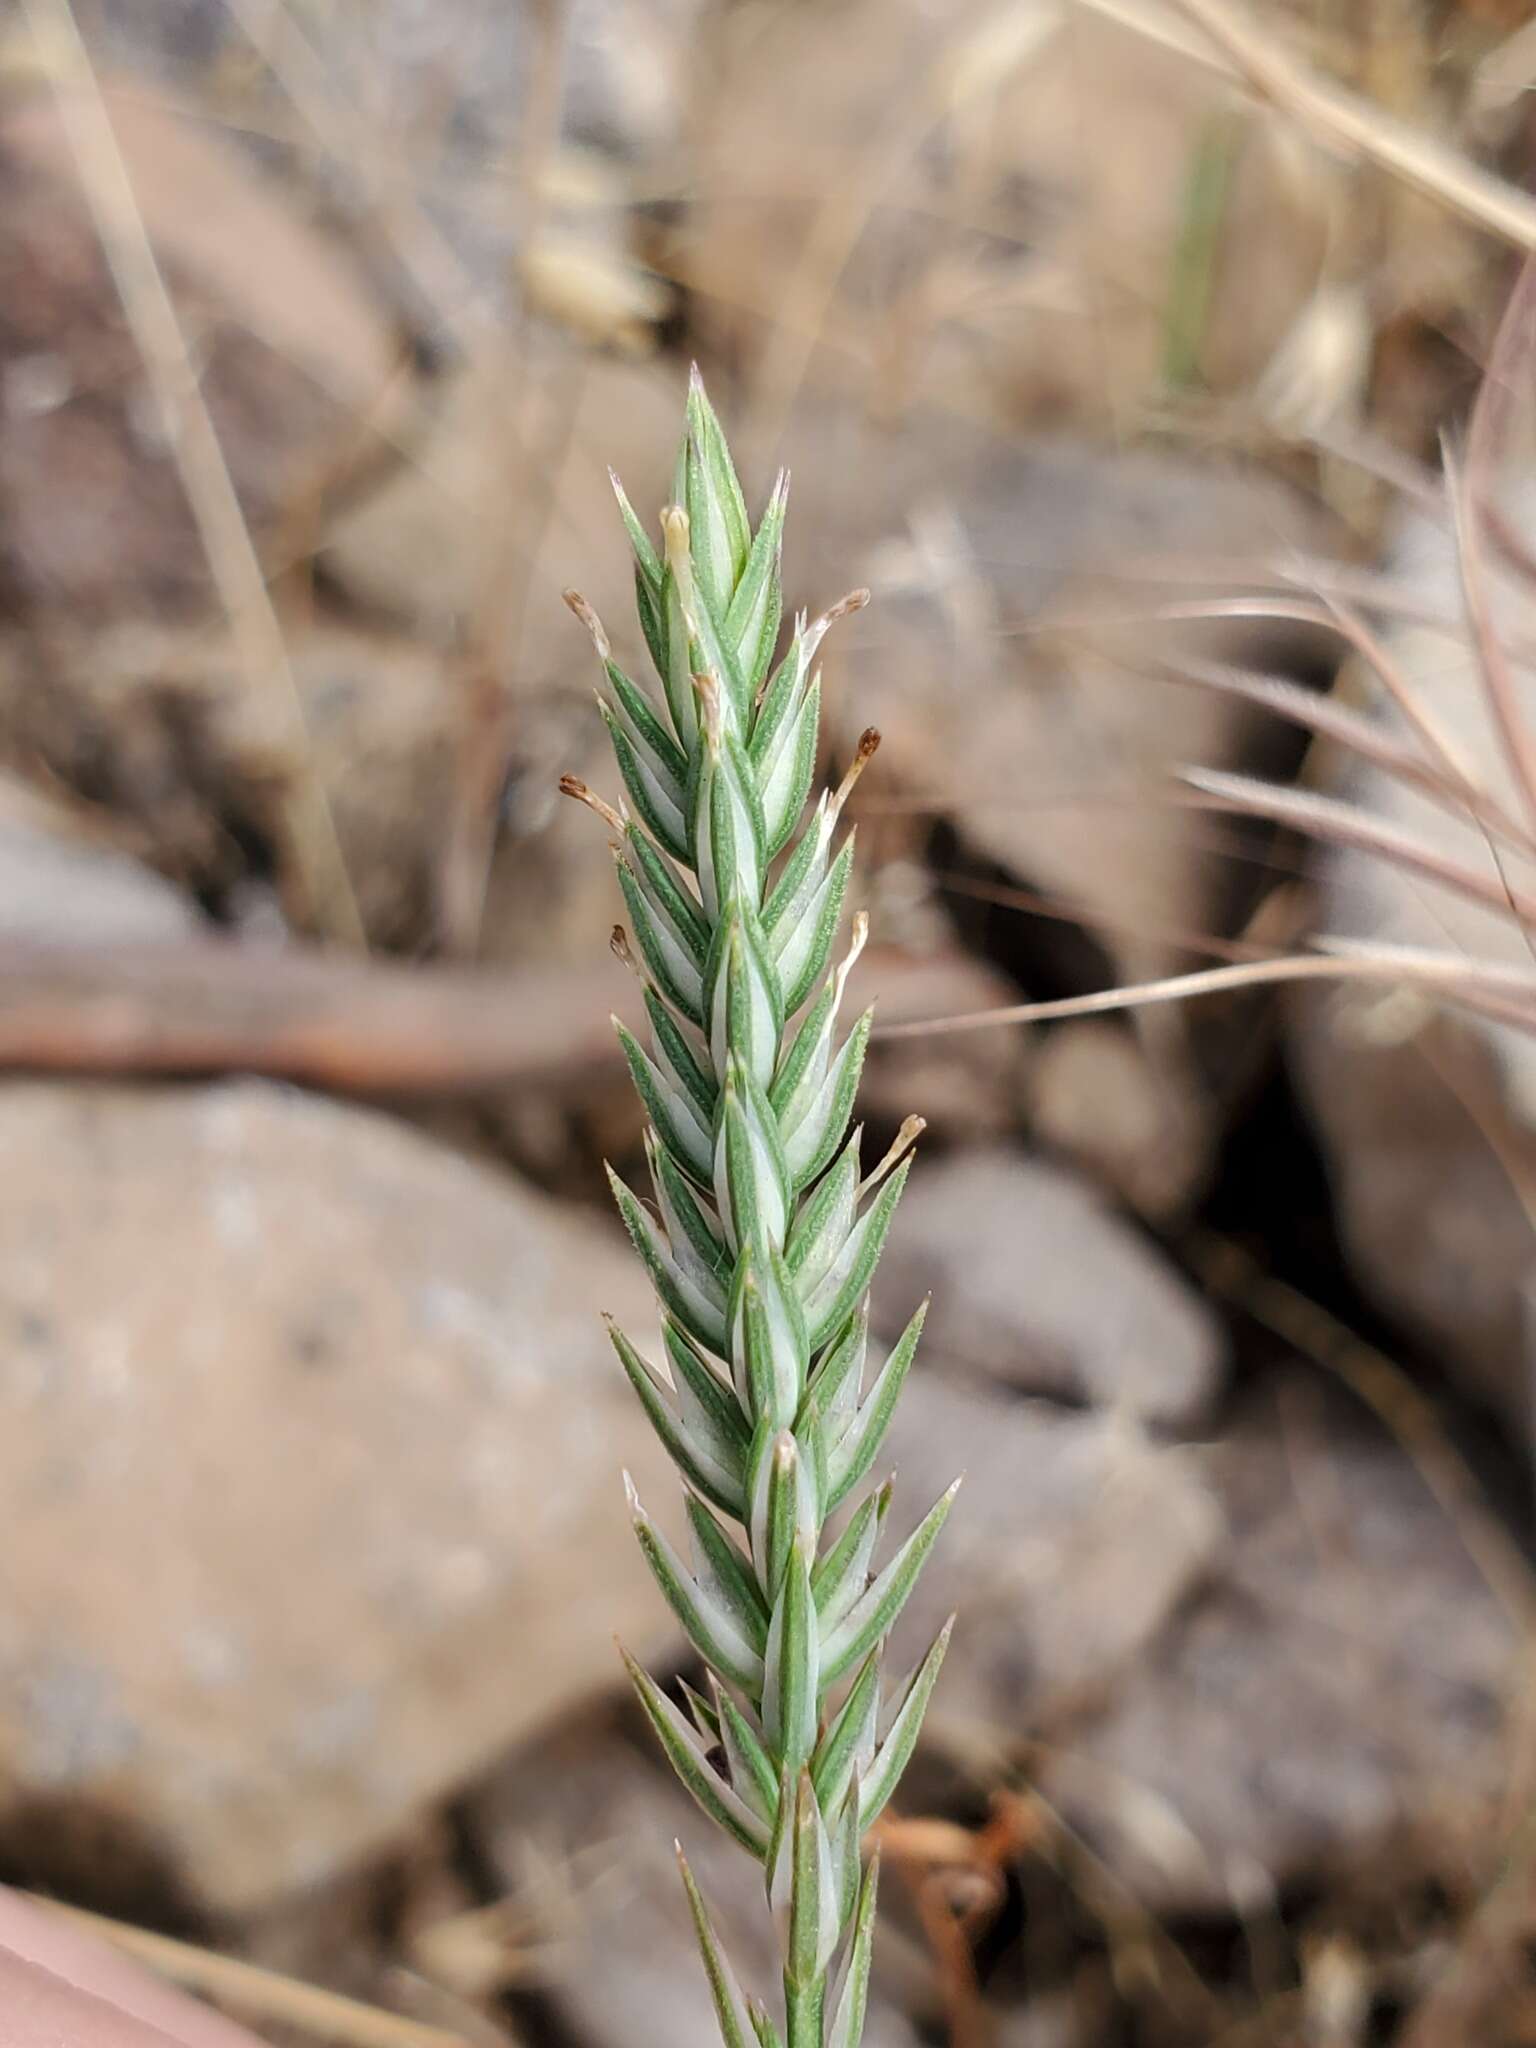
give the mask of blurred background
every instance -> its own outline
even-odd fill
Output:
[[[682,1833],[749,1979],[773,1979],[754,1875],[695,1821],[615,1685],[614,1633],[668,1671],[683,1657],[628,1532],[619,1468],[669,1499],[658,1452],[606,1349],[597,1310],[644,1323],[645,1287],[605,1206],[600,1162],[639,1156],[639,1116],[607,1027],[633,990],[605,943],[619,905],[603,831],[555,792],[565,770],[611,795],[589,646],[559,596],[580,586],[636,673],[641,657],[609,463],[648,523],[666,497],[690,358],[701,363],[754,502],[791,466],[787,602],[816,610],[864,583],[875,600],[827,643],[829,770],[876,724],[885,742],[854,803],[872,939],[857,976],[882,1007],[865,1115],[878,1146],[916,1109],[931,1127],[874,1306],[888,1336],[930,1285],[936,1304],[892,1452],[913,1509],[963,1467],[969,1480],[910,1627],[962,1612],[924,1749],[890,1820],[871,2048],[1447,2048],[1536,2042],[1529,1479],[1536,1070],[1517,1018],[1459,1013],[1389,979],[1267,980],[1317,932],[1529,967],[1522,892],[1474,824],[1389,779],[1326,724],[1397,704],[1372,730],[1443,740],[1465,782],[1503,786],[1489,675],[1519,704],[1533,678],[1530,433],[1506,406],[1497,659],[1465,614],[1440,448],[1479,456],[1474,404],[1521,257],[1536,248],[1536,30],[1524,0],[557,0],[15,0],[0,45],[0,1877],[164,1940],[154,1959],[282,2043],[378,2048],[703,2048],[715,2035],[671,1859]],[[1333,797],[1486,872],[1477,904],[1338,821]],[[1200,1000],[1074,1014],[1072,998],[1225,968]]]

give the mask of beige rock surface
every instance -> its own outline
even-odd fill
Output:
[[[1416,1828],[1476,1828],[1506,1786],[1516,1706],[1527,1657],[1513,1622],[1404,1449],[1332,1388],[1298,1368],[1257,1388],[1207,1462],[1230,1531],[1202,1588],[1125,1680],[1102,1721],[1073,1731],[1072,1746],[1047,1768],[1045,1791],[1155,1913],[1259,1908],[1291,1888],[1376,1859]]]
[[[665,1614],[627,1529],[618,1469],[654,1474],[659,1452],[610,1355],[597,1312],[607,1307],[645,1328],[645,1286],[615,1236],[377,1116],[251,1082],[191,1090],[13,1085],[0,1092],[7,1172],[0,1208],[0,1327],[5,1331],[0,1476],[12,1533],[0,1611],[0,1711],[12,1793],[100,1809],[131,1823],[210,1910],[240,1912],[338,1873],[515,1738],[610,1676],[616,1627],[644,1648],[666,1640]]]
[[[921,1355],[902,1397],[881,1464],[898,1475],[891,1542],[898,1541],[958,1473],[965,1481],[897,1632],[892,1669],[906,1669],[951,1611],[959,1616],[933,1711],[968,1739],[1012,1745],[1039,1727],[1108,1696],[1204,1576],[1223,1539],[1222,1515],[1191,1449],[1153,1443],[1129,1420],[1065,1412],[1047,1403],[1002,1397],[948,1381]]]
[[[1069,1169],[1015,1149],[993,1145],[925,1163],[902,1199],[889,1244],[890,1273],[881,1301],[897,1277],[903,1295],[933,1293],[924,1335],[924,1359],[1008,1384],[1020,1391],[1118,1411],[1152,1425],[1189,1426],[1210,1408],[1220,1388],[1226,1347],[1215,1316],[1154,1244],[1114,1214],[1094,1188]],[[888,1333],[893,1340],[902,1325],[893,1306]]]

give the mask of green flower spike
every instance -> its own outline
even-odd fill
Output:
[[[689,1554],[674,1548],[629,1488],[637,1539],[661,1591],[707,1671],[711,1699],[686,1686],[687,1713],[625,1655],[640,1702],[678,1776],[710,1819],[760,1862],[783,1957],[782,2025],[739,1987],[686,1862],[683,1877],[725,2048],[857,2048],[863,2031],[878,1879],[861,1846],[913,1750],[950,1633],[947,1624],[910,1677],[887,1688],[885,1646],[951,1504],[953,1486],[883,1564],[878,1557],[892,1496],[889,1481],[854,1500],[874,1466],[920,1336],[925,1304],[866,1384],[868,1293],[923,1123],[912,1117],[875,1171],[861,1178],[860,1133],[849,1129],[871,1018],[837,1034],[843,989],[868,927],[859,914],[845,958],[833,963],[852,871],[852,833],[835,845],[846,798],[879,742],[867,731],[842,783],[811,806],[822,691],[815,655],[835,619],[868,601],[862,590],[810,622],[800,614],[776,663],[782,608],[779,565],[788,483],[781,473],[754,534],[723,432],[694,371],[673,496],[654,544],[613,479],[633,553],[637,609],[658,685],[645,689],[618,667],[600,620],[575,592],[566,599],[592,637],[602,672],[597,696],[626,796],[620,811],[568,776],[561,785],[608,824],[633,940],[618,926],[612,944],[644,984],[650,1045],[617,1028],[645,1112],[654,1212],[610,1172],[617,1205],[660,1300],[666,1364],[655,1366],[610,1325],[620,1363],[684,1485]]]

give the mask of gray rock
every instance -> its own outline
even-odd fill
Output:
[[[611,1675],[613,1630],[652,1650],[667,1640],[664,1611],[632,1543],[617,1474],[626,1463],[658,1494],[660,1454],[610,1355],[596,1312],[608,1307],[645,1332],[650,1307],[636,1266],[602,1229],[372,1113],[253,1083],[184,1090],[13,1084],[0,1091],[6,1174],[0,1205],[0,1482],[11,1526],[10,1564],[0,1596],[0,1715],[11,1795],[108,1809],[158,1847],[178,1880],[213,1911],[242,1912],[337,1874],[507,1745]]]
[[[897,1668],[916,1657],[950,1611],[959,1616],[933,1712],[971,1733],[1012,1741],[1028,1728],[1097,1698],[1158,1633],[1172,1610],[1203,1574],[1221,1539],[1221,1517],[1189,1450],[1150,1443],[1128,1419],[1064,1414],[1054,1407],[958,1386],[922,1369],[921,1358],[892,1426],[885,1463],[898,1473],[891,1542],[897,1541],[958,1473],[966,1480],[897,1633]]]
[[[243,924],[254,892],[272,889],[272,877],[253,874],[248,849],[229,826],[233,818],[280,854],[277,882],[291,904],[304,899],[289,864],[286,783],[272,775],[271,700],[250,690],[238,639],[226,628],[132,621],[94,632],[64,631],[51,635],[49,669],[0,671],[0,722],[65,786],[90,787],[101,806],[166,869],[187,876]],[[288,635],[288,659],[305,716],[308,763],[326,796],[365,926],[374,945],[413,951],[432,927],[434,889],[452,805],[453,725],[443,712],[451,688],[441,651],[404,636],[361,629],[321,616]],[[249,922],[281,927],[272,906]]]
[[[1319,538],[1299,500],[1272,480],[1234,466],[1201,466],[1142,450],[1105,455],[1073,444],[982,434],[918,414],[887,438],[849,421],[804,422],[804,450],[791,444],[797,491],[874,592],[875,604],[845,635],[850,681],[831,697],[832,714],[852,730],[873,719],[884,735],[880,769],[932,800],[941,791],[967,847],[1078,911],[1127,980],[1163,971],[1184,956],[1182,933],[1212,928],[1231,880],[1187,820],[1148,794],[1179,763],[1232,764],[1273,732],[1246,706],[1166,680],[1152,664],[1191,647],[1251,663],[1287,649],[1284,633],[1226,626],[1206,632],[1157,623],[1155,608],[1189,592],[1169,580],[1165,563],[1176,549],[1227,565]],[[785,546],[825,553],[818,535],[790,522]]]
[[[564,351],[545,351],[529,369],[497,343],[444,380],[413,457],[363,502],[337,516],[326,530],[325,565],[371,608],[418,622],[447,642],[473,618],[504,569],[505,538],[490,515],[511,490],[548,490],[560,506],[560,517],[542,526],[528,583],[535,602],[530,643],[510,684],[522,695],[556,681],[581,682],[584,704],[595,667],[589,642],[557,601],[559,590],[574,583],[599,610],[630,673],[648,677],[644,644],[634,619],[633,568],[607,475],[610,464],[623,477],[641,515],[651,527],[667,494],[680,430],[683,385],[676,375],[649,366],[600,360],[581,365],[579,377]]]
[[[83,836],[53,807],[10,780],[0,776],[0,941],[28,945],[102,945],[171,942],[194,935],[204,923],[196,908],[171,882],[111,847]]]
[[[1335,1393],[1298,1371],[1259,1391],[1209,1462],[1231,1529],[1205,1591],[1184,1608],[1146,1659],[1128,1672],[1112,1706],[1046,1768],[1045,1791],[1153,1911],[1253,1909],[1295,1884],[1323,1880],[1330,1869],[1381,1853],[1402,1828],[1468,1821],[1506,1782],[1511,1759],[1504,1715],[1522,1678],[1520,1635],[1405,1451]]]
[[[1286,1007],[1287,1056],[1323,1151],[1341,1239],[1352,1273],[1365,1291],[1425,1347],[1438,1369],[1498,1414],[1518,1444],[1532,1450],[1533,1300],[1536,1264],[1529,1207],[1521,1192],[1536,1169],[1536,1128],[1510,1092],[1499,1052],[1479,1025],[1433,1011],[1411,994],[1297,991]]]
[[[904,1311],[907,1297],[934,1294],[923,1341],[926,1359],[983,1373],[1027,1392],[1118,1409],[1152,1424],[1185,1426],[1207,1411],[1221,1384],[1225,1346],[1216,1318],[1147,1239],[1115,1216],[1089,1186],[1066,1168],[1003,1147],[927,1162],[903,1197],[892,1234],[881,1304],[882,1323]],[[894,1303],[891,1289],[899,1280],[903,1301]]]

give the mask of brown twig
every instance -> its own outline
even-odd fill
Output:
[[[348,1093],[442,1095],[525,1085],[622,1066],[607,1016],[616,1007],[638,1029],[644,1019],[634,989],[607,963],[532,973],[368,963],[298,945],[272,951],[214,940],[165,946],[77,949],[0,945],[0,1071],[122,1075],[255,1073]],[[900,1021],[942,1016],[961,1000],[983,998],[996,984],[957,956],[919,962],[886,950],[860,963],[854,992]]]
[[[536,1082],[617,1057],[604,1019],[617,994],[611,969],[528,975],[368,964],[302,947],[272,952],[211,940],[192,945],[96,950],[0,948],[0,1069],[111,1075],[257,1073],[351,1093],[449,1093]]]
[[[936,1966],[946,2010],[949,2048],[984,2048],[989,2036],[986,2009],[976,1972],[973,1946],[996,1916],[1005,1898],[1007,1873],[1041,1838],[1045,1828],[1035,1803],[1008,1790],[994,1793],[990,1819],[975,1832],[941,1819],[885,1815],[871,1833],[883,1859],[900,1874],[911,1893]]]

